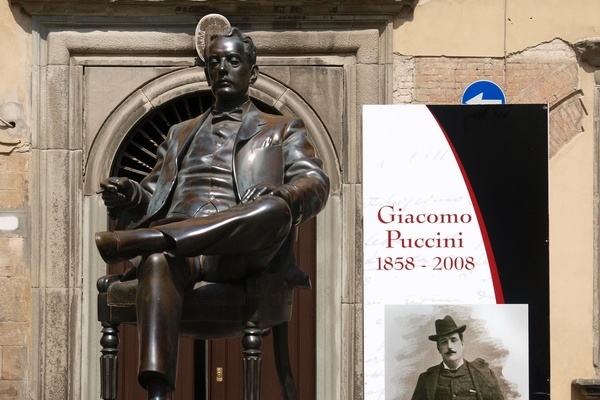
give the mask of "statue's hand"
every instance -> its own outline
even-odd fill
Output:
[[[106,206],[110,209],[121,207],[128,205],[132,202],[135,191],[135,185],[126,177],[110,177],[102,180],[100,183],[102,198]]]
[[[259,184],[246,190],[241,199],[241,203],[248,203],[264,196],[277,196],[284,200],[288,205],[292,213],[292,219],[295,224],[301,221],[303,213],[303,206],[301,197],[299,194],[299,189],[291,184],[286,184],[279,186]]]
[[[270,185],[258,184],[247,189],[241,199],[242,204],[251,202],[263,196],[270,195],[274,195],[277,189],[277,186]]]

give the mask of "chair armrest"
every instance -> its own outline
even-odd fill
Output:
[[[98,279],[97,284],[97,289],[99,293],[105,293],[107,292],[110,285],[115,282],[120,280],[121,279],[123,275],[119,274],[114,274],[112,275],[107,275],[102,277]]]

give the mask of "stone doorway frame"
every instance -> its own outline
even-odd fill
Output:
[[[133,62],[184,67],[193,66],[193,34],[196,18],[158,18],[126,19],[82,17],[35,17],[33,33],[33,109],[36,116],[32,137],[33,170],[40,172],[32,177],[31,266],[32,288],[31,370],[40,372],[31,376],[32,388],[39,388],[33,398],[96,398],[99,393],[97,367],[100,331],[96,318],[95,301],[95,281],[105,270],[93,247],[92,232],[105,227],[106,217],[95,190],[95,182],[110,166],[95,154],[106,155],[112,144],[99,134],[86,138],[82,75],[85,65],[128,65]],[[319,288],[317,294],[317,399],[350,399],[362,397],[362,294],[361,157],[361,133],[362,104],[391,104],[392,58],[391,39],[392,23],[389,17],[371,17],[360,22],[330,21],[309,23],[299,31],[279,31],[255,21],[250,25],[237,24],[252,36],[261,50],[261,58],[276,63],[276,54],[295,56],[302,65],[338,65],[344,68],[345,92],[342,137],[333,137],[316,144],[332,179],[332,193],[326,210],[319,216],[317,224],[317,255]],[[264,79],[262,86],[255,86],[251,95],[273,105],[284,113],[295,113],[316,127],[320,122],[318,115],[299,97],[274,80]],[[109,117],[100,132],[112,123]],[[202,81],[189,82],[197,87]]]

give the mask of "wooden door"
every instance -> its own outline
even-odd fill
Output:
[[[314,218],[300,227],[296,248],[297,262],[299,266],[311,276],[313,286],[312,290],[304,290],[300,289],[295,291],[293,312],[289,327],[289,346],[291,365],[298,392],[298,398],[305,400],[315,400],[316,360],[316,247],[315,236],[316,224]],[[207,370],[207,388],[209,395],[208,399],[243,399],[242,349],[240,337],[226,340],[215,340],[208,342],[207,351],[209,359]],[[262,352],[261,383],[261,400],[279,400],[283,398],[275,366],[273,348],[272,336],[268,335],[263,338]],[[223,374],[222,381],[217,380],[217,368],[222,368]]]

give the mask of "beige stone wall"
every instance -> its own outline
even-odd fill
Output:
[[[402,54],[423,55],[442,55],[454,57],[478,56],[501,57],[559,38],[568,42],[574,42],[581,39],[600,35],[600,29],[597,16],[600,12],[600,3],[594,0],[574,0],[567,3],[560,0],[420,0],[413,15],[395,21],[394,51]]]
[[[8,127],[0,121],[0,399],[29,399],[29,383],[32,372],[30,367],[31,317],[31,282],[29,274],[28,256],[30,244],[27,239],[27,231],[30,164],[31,104],[30,91],[31,62],[30,35],[30,18],[22,16],[18,9],[11,8],[3,0],[0,4],[0,52],[1,56],[0,69],[0,117],[7,122],[16,123],[14,128]]]
[[[550,227],[551,387],[552,399],[579,399],[579,393],[571,388],[571,380],[596,377],[594,347],[596,285],[593,223],[594,219],[594,180],[596,165],[594,158],[594,90],[593,67],[579,63],[571,44],[582,39],[599,35],[600,25],[596,20],[600,7],[600,3],[590,0],[578,0],[565,7],[565,2],[550,0],[422,0],[411,16],[395,21],[394,38],[395,66],[394,101],[398,103],[425,103],[458,104],[465,87],[476,79],[490,79],[504,88],[509,103],[548,103],[550,107]]]

